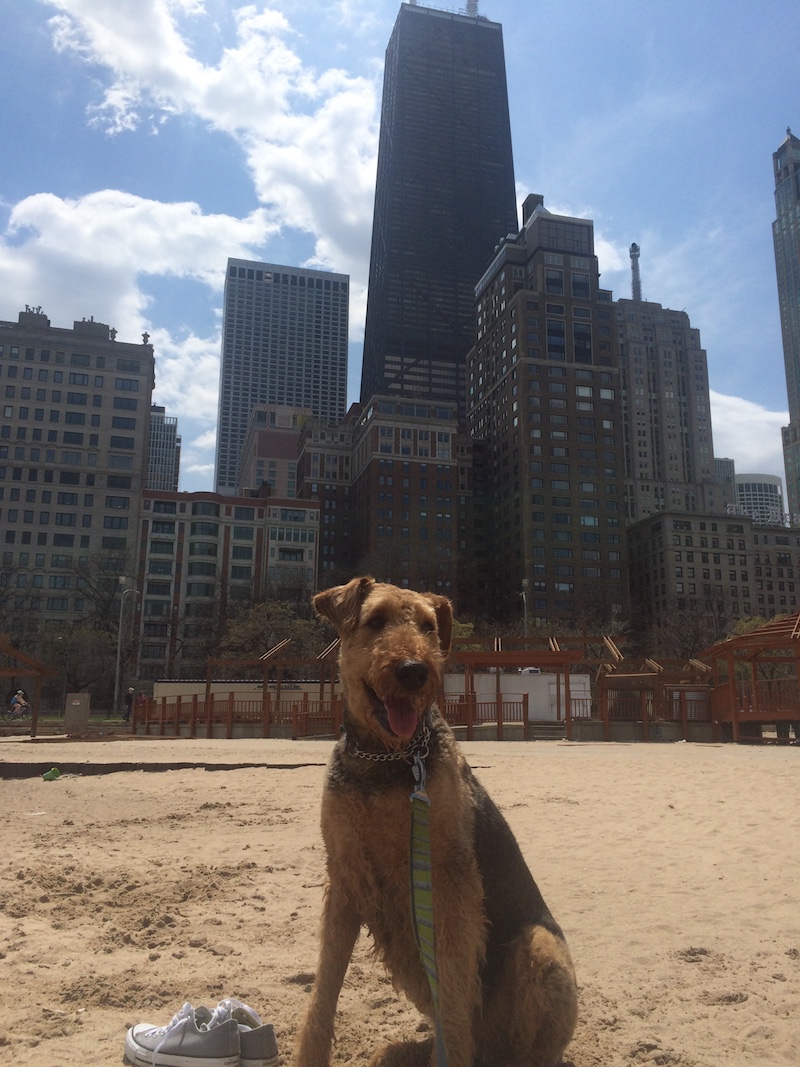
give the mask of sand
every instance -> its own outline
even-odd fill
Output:
[[[276,1026],[284,1066],[288,1065],[314,970],[325,871],[317,814],[330,744],[322,742],[127,739],[84,742],[0,740],[2,839],[0,862],[0,1063],[24,1067],[80,1067],[121,1064],[125,1029],[136,1021],[166,1022],[185,1000],[212,1005],[225,994],[246,1000]],[[776,747],[485,742],[463,745],[469,761],[504,812],[573,952],[580,984],[580,1022],[564,1064],[588,1067],[651,1063],[697,1067],[800,1064],[800,749]],[[426,1025],[370,959],[368,939],[361,937],[340,1000],[334,1064],[365,1064],[381,1039],[418,1034]],[[55,782],[42,781],[41,772],[54,764],[67,773]]]

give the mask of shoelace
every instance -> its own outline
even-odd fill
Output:
[[[184,1028],[188,1023],[193,1013],[193,1006],[187,1001],[167,1025],[163,1027],[156,1028],[152,1033],[161,1035],[161,1039],[155,1047],[152,1054],[152,1063],[156,1065],[157,1057],[163,1045],[169,1036],[179,1028]]]
[[[208,1031],[226,1022],[238,1013],[246,1018],[247,1022],[243,1025],[237,1018],[237,1023],[240,1027],[254,1029],[264,1024],[256,1011],[236,998],[223,998],[211,1012],[207,1021],[201,1023],[197,1021],[197,1015],[190,1002],[186,1002],[166,1026],[155,1029],[152,1033],[161,1035],[161,1039],[153,1050],[152,1061],[155,1066],[157,1057],[167,1038],[179,1028],[184,1028],[194,1015],[198,1031]]]

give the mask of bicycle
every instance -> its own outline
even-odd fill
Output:
[[[6,706],[2,712],[2,717],[5,722],[29,722],[31,718],[31,705],[27,703],[24,705]]]

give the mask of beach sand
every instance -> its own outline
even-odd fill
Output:
[[[0,967],[0,1063],[24,1067],[80,1067],[121,1064],[125,1029],[140,1020],[164,1024],[185,1000],[212,1005],[225,994],[242,998],[275,1024],[284,1065],[288,1066],[316,962],[325,863],[317,819],[330,743],[269,740],[215,741],[128,739],[85,742],[1,740]],[[649,1064],[767,1067],[800,1063],[800,749],[779,747],[486,742],[463,745],[468,760],[505,814],[551,909],[566,932],[580,983],[580,1022],[564,1063],[579,1067]],[[365,1064],[381,1040],[422,1034],[426,1024],[370,958],[368,938],[361,936],[339,1003],[334,1064]],[[64,772],[58,781],[43,782],[42,771],[54,765]]]

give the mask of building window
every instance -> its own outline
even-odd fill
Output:
[[[190,561],[188,564],[187,573],[192,576],[197,575],[216,577],[216,562],[200,560],[198,561]]]
[[[197,501],[192,504],[192,516],[208,516],[219,517],[220,511],[220,506],[216,503],[208,501]]]
[[[217,523],[203,522],[194,522],[190,524],[190,531],[191,535],[208,536],[218,536],[219,526]]]

